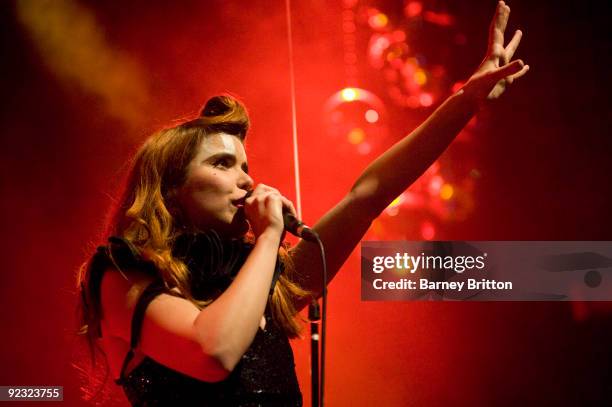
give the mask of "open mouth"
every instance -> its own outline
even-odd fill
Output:
[[[246,199],[252,195],[252,190],[250,191],[248,191],[242,198],[235,200],[232,201],[232,204],[237,207],[240,208],[244,207],[244,206]]]

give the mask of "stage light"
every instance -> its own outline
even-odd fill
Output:
[[[444,179],[439,175],[436,175],[432,176],[428,186],[429,194],[432,196],[438,196],[444,184]]]
[[[377,149],[379,144],[387,135],[387,128],[385,124],[386,109],[382,100],[372,92],[362,88],[348,87],[338,91],[329,97],[324,106],[324,114],[323,118],[327,134],[331,137],[336,138],[335,144],[339,150],[349,151],[364,156]]]
[[[425,72],[421,69],[418,69],[414,74],[414,80],[417,84],[422,86],[423,85],[427,82],[427,76]]]
[[[364,5],[354,15],[358,31],[364,29],[369,32],[367,51],[367,62],[371,67],[380,71],[387,95],[392,102],[402,107],[421,111],[434,106],[452,91],[457,92],[465,84],[453,78],[452,60],[453,48],[466,43],[467,37],[456,28],[456,19],[443,4],[434,4],[420,0],[403,0],[403,8],[389,7],[380,9]],[[434,163],[403,198],[394,200],[383,212],[390,227],[380,231],[382,236],[397,232],[400,237],[411,236],[430,240],[438,237],[437,228],[451,222],[462,222],[474,210],[473,194],[479,173],[458,171],[447,160]],[[330,101],[327,112],[340,108],[345,114],[343,121],[330,126],[330,133],[341,139],[337,146],[353,149],[362,155],[370,149],[379,150],[381,137],[375,131],[387,121],[386,106],[382,110],[367,99],[373,92],[355,86],[358,78],[347,78],[346,83],[356,87],[339,91]],[[442,48],[432,46],[427,39],[431,34],[450,37],[451,44]],[[459,137],[462,142],[472,140],[468,137],[473,124],[471,120]],[[409,223],[414,229],[407,233],[405,229],[394,229],[393,225],[405,222]],[[363,129],[366,136],[363,141],[358,131],[350,135],[349,144],[345,141],[348,133],[357,128]],[[363,61],[355,46],[349,51],[357,53],[359,62]],[[354,94],[351,89],[359,89],[359,94]],[[451,150],[467,155],[463,150]]]
[[[375,123],[377,122],[379,118],[379,113],[372,109],[368,109],[365,114],[365,118],[368,123]]]
[[[362,155],[366,155],[370,153],[372,149],[371,144],[367,142],[363,142],[358,145],[357,144],[357,149],[358,153]]]
[[[406,16],[411,18],[420,15],[423,9],[423,4],[419,1],[411,1],[405,6],[404,11]]]
[[[389,208],[386,210],[386,214],[391,217],[397,216],[399,212],[399,207],[391,207],[393,208]]]
[[[419,97],[419,101],[422,106],[427,107],[432,105],[433,101],[432,95],[428,93],[422,93]]]
[[[355,100],[359,97],[359,93],[357,89],[353,88],[346,88],[341,91],[341,96],[343,101],[350,102]]]
[[[375,29],[380,29],[385,27],[388,23],[388,17],[384,14],[380,12],[376,14],[369,17],[368,22],[371,27]]]
[[[421,223],[421,233],[422,237],[426,240],[430,240],[434,239],[435,235],[435,228],[433,224],[429,221],[425,221]]]
[[[359,128],[354,128],[348,133],[347,137],[348,141],[352,144],[359,144],[363,142],[365,138],[365,133],[363,129]]]
[[[444,200],[448,200],[452,197],[454,193],[454,189],[452,185],[448,184],[444,184],[441,189],[440,192],[440,197]]]
[[[455,18],[451,15],[446,13],[438,13],[431,11],[426,11],[424,14],[424,19],[429,22],[441,26],[450,26],[454,25]]]

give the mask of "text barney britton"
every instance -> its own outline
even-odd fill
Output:
[[[445,297],[460,299],[476,292],[496,290],[512,290],[514,284],[510,281],[500,281],[488,278],[487,269],[487,252],[478,252],[467,254],[462,251],[449,250],[449,246],[442,242],[421,242],[421,250],[400,250],[396,247],[369,248],[368,255],[364,257],[362,248],[362,300],[395,300],[428,299],[431,293],[443,293]]]

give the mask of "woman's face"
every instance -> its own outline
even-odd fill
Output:
[[[249,227],[243,209],[243,200],[247,192],[253,188],[253,180],[248,174],[247,158],[243,144],[238,137],[223,133],[219,133],[205,136],[197,150],[195,156],[187,168],[186,182],[179,188],[177,195],[182,212],[189,224],[200,230],[214,229],[223,236],[237,237],[247,232]]]

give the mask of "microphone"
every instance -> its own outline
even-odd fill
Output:
[[[317,233],[298,219],[287,209],[283,207],[283,216],[284,226],[285,230],[289,232],[295,236],[299,237],[307,241],[313,242],[317,242],[318,237]]]
[[[317,242],[318,238],[318,234],[313,230],[298,219],[286,208],[282,208],[283,215],[284,229],[295,236],[307,241],[312,242]],[[254,190],[250,189],[242,199],[243,201],[250,197]]]

